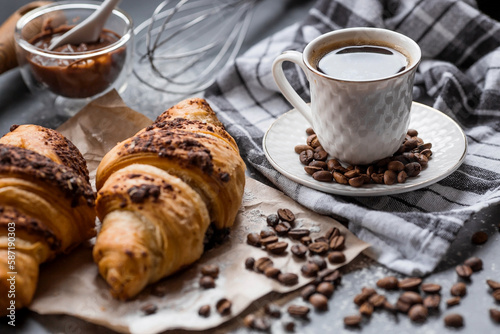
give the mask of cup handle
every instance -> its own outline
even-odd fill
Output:
[[[306,74],[308,70],[302,60],[302,53],[295,51],[285,51],[273,61],[272,70],[274,79],[278,87],[286,99],[305,117],[308,122],[312,125],[312,115],[310,106],[303,100],[293,88],[285,76],[282,65],[286,60],[297,64]]]

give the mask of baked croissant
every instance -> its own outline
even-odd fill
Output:
[[[52,259],[59,254],[68,252],[79,244],[95,235],[95,195],[89,183],[89,175],[84,158],[75,146],[61,134],[53,130],[34,125],[12,126],[11,132],[0,138],[0,296],[0,313],[5,314],[13,299],[16,309],[28,305],[31,301],[36,289],[40,264]],[[15,298],[7,298],[10,291],[10,281],[6,280],[15,275]]]
[[[206,101],[202,99],[188,99],[167,110],[150,126],[140,131],[132,137],[121,142],[105,155],[98,168],[96,183],[98,192],[96,206],[98,216],[103,224],[93,251],[94,261],[98,264],[100,274],[110,284],[112,296],[124,300],[134,297],[147,285],[173,273],[199,259],[204,249],[203,245],[205,234],[211,223],[216,229],[226,229],[233,225],[243,194],[245,179],[245,167],[234,139],[227,133]]]

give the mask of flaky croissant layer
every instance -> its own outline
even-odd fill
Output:
[[[245,167],[234,140],[225,130],[206,101],[202,99],[188,99],[167,110],[150,126],[140,131],[134,136],[118,144],[105,156],[98,167],[96,185],[98,190],[97,205],[98,216],[104,224],[98,236],[93,255],[102,276],[108,283],[114,296],[121,299],[131,299],[147,285],[173,273],[199,259],[203,251],[203,240],[208,227],[212,222],[216,228],[224,229],[232,226],[241,203],[245,181]]]

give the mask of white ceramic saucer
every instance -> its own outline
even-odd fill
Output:
[[[465,158],[467,150],[467,142],[465,134],[458,124],[449,117],[435,109],[419,103],[412,102],[410,128],[416,129],[423,141],[432,143],[433,154],[426,168],[416,177],[408,178],[405,183],[389,185],[373,184],[367,184],[359,188],[343,185],[333,182],[329,183],[316,181],[304,171],[304,167],[299,160],[299,155],[295,153],[294,146],[301,144],[305,144],[307,136],[305,131],[309,124],[299,112],[294,109],[284,114],[273,123],[267,131],[263,139],[263,148],[267,159],[276,169],[288,178],[308,187],[328,193],[347,196],[375,196],[396,194],[410,191],[425,187],[439,181],[452,173],[461,165]]]

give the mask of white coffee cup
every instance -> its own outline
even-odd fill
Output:
[[[417,43],[408,37],[396,32],[384,29],[363,27],[337,30],[322,35],[316,38],[307,45],[302,53],[295,51],[286,51],[275,59],[272,70],[274,78],[283,95],[305,118],[315,131],[322,146],[329,155],[349,164],[367,164],[390,156],[397,151],[403,141],[409,126],[413,84],[416,69],[421,59],[421,51]],[[329,76],[319,71],[313,63],[318,59],[317,53],[331,45],[346,45],[372,45],[385,46],[400,52],[406,56],[408,64],[404,70],[395,74],[375,79],[363,80],[340,79]],[[285,77],[282,65],[285,61],[293,62],[303,70],[309,82],[311,98],[311,102],[309,106],[296,92]]]

